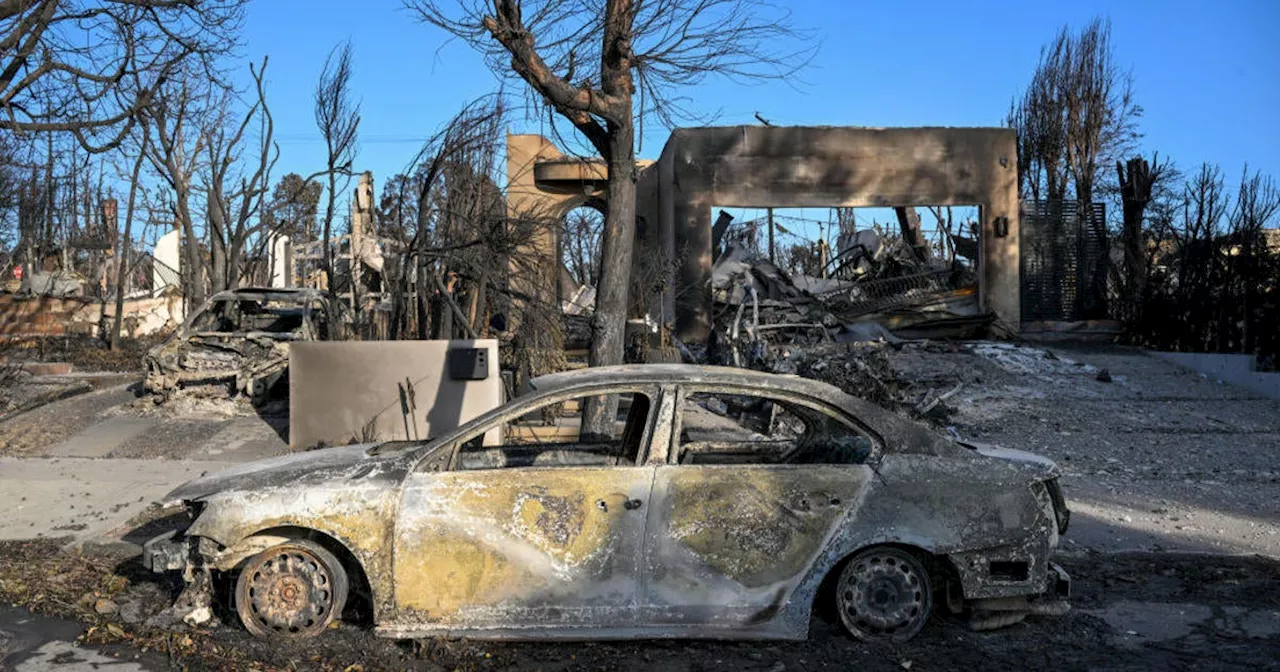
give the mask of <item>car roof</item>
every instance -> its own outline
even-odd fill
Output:
[[[532,379],[530,383],[537,394],[552,393],[570,388],[615,384],[657,385],[661,384],[731,386],[765,394],[771,391],[779,391],[804,397],[840,408],[862,422],[886,440],[896,437],[918,443],[931,443],[947,440],[915,422],[897,415],[877,405],[855,397],[828,383],[793,375],[784,375],[731,367],[684,364],[635,364],[627,365],[592,367],[549,374]]]

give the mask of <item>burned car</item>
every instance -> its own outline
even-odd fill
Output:
[[[341,615],[348,598],[367,600],[377,632],[390,637],[571,638],[663,637],[804,639],[817,603],[831,606],[856,638],[906,640],[922,629],[936,605],[1001,620],[1064,609],[1069,577],[1048,561],[1069,516],[1052,461],[1025,452],[964,446],[818,381],[730,368],[656,364],[583,369],[533,379],[533,390],[430,441],[330,448],[252,463],[187,483],[170,494],[170,505],[187,507],[191,525],[147,542],[143,562],[154,571],[182,571],[192,592],[221,575],[244,627],[260,637],[317,635]],[[616,411],[614,426],[593,433],[582,430],[581,409],[594,397]]]
[[[152,349],[145,358],[146,370],[144,390],[156,395],[158,403],[180,389],[198,389],[216,394],[243,394],[256,403],[262,402],[274,386],[285,376],[288,366],[288,343],[296,341],[331,340],[342,322],[331,310],[323,292],[318,290],[246,288],[217,293],[195,312],[170,340]]]

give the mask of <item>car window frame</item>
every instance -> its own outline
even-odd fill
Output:
[[[579,397],[596,396],[617,393],[637,393],[649,396],[649,410],[640,439],[640,447],[634,465],[617,465],[617,468],[647,465],[655,441],[667,438],[659,435],[658,420],[663,408],[661,386],[651,383],[629,382],[613,382],[580,385],[545,391],[538,391],[518,397],[471,420],[423,448],[410,469],[410,473],[420,473],[424,471],[446,472],[477,471],[459,469],[461,448],[469,441],[492,430],[497,426],[546,406]],[[423,469],[424,465],[439,464],[439,460],[429,460],[432,455],[441,456],[441,451],[449,455],[442,469]],[[563,466],[529,466],[525,467],[509,467],[497,470],[559,469],[572,468]]]
[[[831,466],[857,466],[878,464],[885,452],[885,443],[882,437],[868,425],[852,414],[823,400],[806,395],[773,388],[701,383],[679,383],[673,397],[670,437],[664,464],[671,466],[691,466],[679,464],[680,442],[685,404],[691,395],[702,393],[757,397],[804,407],[827,416],[860,432],[872,441],[871,455],[860,465],[823,464],[819,465],[767,464],[725,465],[696,465],[702,468],[738,468],[746,466],[760,467]]]

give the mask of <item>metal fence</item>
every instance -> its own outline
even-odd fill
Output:
[[[1023,321],[1075,321],[1106,318],[1108,314],[1106,296],[1108,265],[1108,244],[1104,203],[1092,203],[1083,214],[1079,202],[1063,200],[1026,200],[1021,203],[1020,236],[1021,311]]]

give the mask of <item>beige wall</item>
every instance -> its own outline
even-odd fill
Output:
[[[424,440],[470,420],[501,404],[502,384],[498,369],[497,340],[425,341],[306,342],[290,344],[290,445],[295,449],[308,449],[319,444],[342,445],[366,440]],[[448,377],[446,351],[455,348],[486,348],[490,375],[486,380],[453,380]],[[400,397],[407,381],[411,383],[416,409],[404,414]],[[495,431],[484,443],[495,444],[501,439]]]

